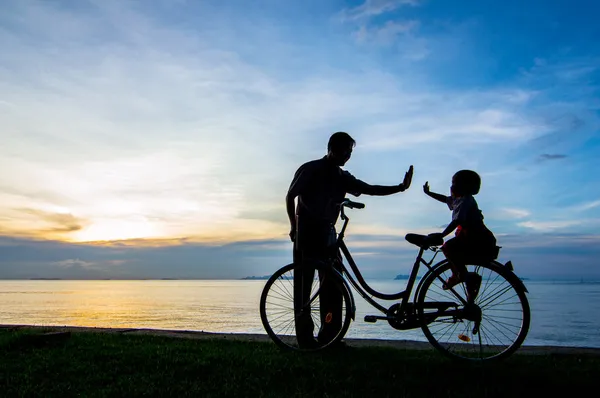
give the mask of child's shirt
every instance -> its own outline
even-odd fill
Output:
[[[452,210],[452,220],[457,221],[462,229],[470,229],[482,227],[484,218],[481,211],[479,209],[476,201],[473,196],[469,195],[455,198],[448,196],[446,202],[450,210]]]

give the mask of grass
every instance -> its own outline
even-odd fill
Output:
[[[53,397],[84,396],[88,397],[139,396],[254,397],[386,397],[390,396],[481,397],[532,397],[547,394],[554,396],[560,393],[576,394],[596,390],[600,365],[600,356],[535,356],[517,355],[497,364],[464,366],[446,359],[435,351],[405,351],[389,348],[356,348],[313,354],[283,352],[270,343],[217,340],[197,340],[150,336],[123,335],[108,333],[73,333],[69,338],[46,342],[31,337],[36,331],[0,331],[0,396]]]

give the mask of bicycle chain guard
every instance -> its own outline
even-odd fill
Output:
[[[412,329],[420,327],[420,323],[417,315],[414,310],[414,303],[407,303],[406,308],[401,312],[401,304],[397,303],[390,306],[387,312],[388,322],[394,329],[401,330],[405,330]]]

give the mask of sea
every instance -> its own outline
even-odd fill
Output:
[[[266,334],[259,317],[259,299],[266,280],[102,280],[92,281],[70,280],[1,280],[0,285],[0,325],[79,326],[116,328],[146,328],[231,333]],[[527,280],[526,284],[531,308],[531,326],[524,345],[538,346],[543,345],[600,348],[600,282],[568,281],[541,281]],[[379,314],[356,293],[357,315],[347,334],[347,338],[359,338],[427,341],[420,329],[401,331],[395,330],[385,322],[367,323],[363,322],[364,314]],[[369,281],[370,285],[381,292],[390,293],[404,290],[406,280]]]

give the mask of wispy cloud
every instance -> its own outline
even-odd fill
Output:
[[[561,160],[567,158],[567,155],[563,154],[542,154],[537,157],[537,162],[551,161],[554,160]]]
[[[448,103],[444,97],[436,97],[423,94],[413,96],[409,107],[404,109],[401,103],[397,109],[398,114],[407,116],[397,118],[393,123],[376,123],[370,127],[372,138],[368,146],[374,148],[388,149],[444,140],[454,137],[465,144],[497,142],[526,141],[543,133],[549,129],[534,118],[530,119],[525,115],[520,113],[510,102],[502,102],[503,92],[488,92],[462,93],[444,93],[449,97],[455,98],[456,102]],[[428,106],[438,107],[434,115],[430,113]],[[494,102],[496,106],[489,108],[490,100]],[[470,104],[463,108],[460,104]],[[418,107],[422,103],[424,107]],[[418,132],[413,134],[407,132]]]
[[[358,45],[392,47],[406,61],[419,61],[427,57],[430,52],[427,39],[418,35],[417,31],[421,23],[416,19],[400,19],[396,17],[383,21],[374,20],[376,17],[389,13],[404,6],[416,6],[421,2],[417,1],[368,0],[361,5],[351,9],[344,9],[340,14],[342,22],[348,23],[356,28],[351,34]]]
[[[416,0],[367,0],[362,4],[354,8],[344,9],[341,13],[341,18],[344,20],[348,20],[353,21],[377,16],[397,9],[404,6],[417,6],[422,1]]]
[[[68,259],[66,260],[58,261],[51,264],[63,268],[68,268],[77,267],[88,268],[94,265],[94,263],[77,259]]]
[[[65,237],[72,233],[82,230],[85,226],[89,224],[88,220],[76,216],[67,212],[57,212],[46,210],[31,208],[18,208],[16,209],[4,209],[3,214],[3,219],[0,219],[0,233],[11,233],[22,234],[32,236],[40,236]]]
[[[558,220],[556,221],[527,221],[518,223],[517,225],[526,228],[542,232],[550,232],[559,230],[563,230],[567,228],[585,224],[589,221],[587,220]]]
[[[420,22],[413,20],[400,22],[394,21],[388,21],[381,26],[373,27],[369,27],[365,25],[361,25],[358,30],[354,34],[355,38],[358,43],[381,44],[389,44],[394,42],[397,36],[401,35],[405,35],[413,31],[418,28]]]
[[[572,210],[580,212],[589,210],[600,207],[600,200],[594,200],[596,201],[592,201],[576,205],[572,208]]]
[[[525,218],[531,215],[531,212],[527,210],[523,209],[513,208],[503,208],[502,211],[504,215],[510,218],[521,219],[521,218]]]

